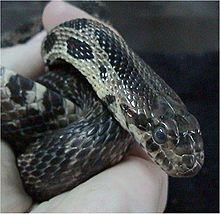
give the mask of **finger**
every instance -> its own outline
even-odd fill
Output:
[[[40,32],[42,33],[39,33],[26,43],[21,45],[17,45],[13,47],[5,48],[1,49],[2,53],[1,64],[9,69],[14,71],[28,78],[33,78],[37,76],[42,72],[43,68],[43,62],[41,56],[41,44],[46,34],[45,32]]]
[[[128,153],[129,156],[137,156],[148,161],[151,161],[150,157],[148,156],[146,152],[138,143],[134,142],[131,146]]]
[[[49,31],[56,26],[66,21],[79,18],[83,18],[97,20],[96,18],[90,15],[84,11],[68,3],[61,1],[54,1],[49,3],[47,3],[49,4],[45,7],[42,18],[44,26],[47,31]],[[109,26],[115,33],[119,34],[115,29],[110,26]],[[99,20],[97,21],[101,22],[106,25],[106,24]]]
[[[45,7],[42,18],[44,25],[45,29],[50,30],[61,23],[72,19],[81,18],[85,18],[92,19],[93,17],[84,11],[78,8],[73,6],[68,3],[60,1],[53,1],[55,2],[51,2]]]
[[[1,212],[24,212],[28,209],[29,209],[32,203],[32,200],[30,196],[29,197],[25,191],[24,191],[22,183],[19,174],[18,170],[15,163],[16,163],[14,155],[11,149],[6,143],[2,142],[1,143]]]
[[[109,212],[160,212],[164,211],[167,195],[167,175],[159,169],[159,167],[152,163],[143,159],[131,156],[126,160],[111,168],[106,170],[70,191],[55,197],[50,200],[35,207],[31,212]]]

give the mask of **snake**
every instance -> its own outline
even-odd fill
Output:
[[[41,50],[46,72],[35,81],[26,78],[2,66],[1,71],[1,118],[2,138],[9,142],[15,152],[17,159],[17,164],[24,187],[28,194],[36,201],[45,201],[61,193],[69,190],[84,182],[100,172],[120,162],[127,154],[132,145],[137,144],[147,153],[151,160],[161,167],[169,176],[178,177],[189,177],[194,176],[201,170],[204,160],[204,153],[202,136],[198,121],[187,109],[181,99],[167,83],[128,46],[123,37],[104,24],[96,20],[81,18],[67,21],[53,28],[44,39]]]

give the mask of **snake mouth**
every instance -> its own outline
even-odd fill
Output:
[[[173,168],[168,174],[175,177],[191,177],[196,175],[200,170],[201,169],[204,162],[203,139],[202,141],[202,139],[200,130],[195,130],[197,131],[193,131],[185,133],[181,133],[180,136],[179,140],[174,151],[175,154],[172,160],[173,164]]]
[[[194,164],[192,168],[188,168],[188,169],[187,171],[184,166],[183,169],[185,170],[181,171],[182,168],[180,166],[179,170],[180,169],[176,174],[177,177],[192,177],[198,174],[198,173],[202,167],[204,160],[204,154],[205,153],[201,152],[197,154],[196,154],[194,158],[195,159]]]
[[[173,177],[192,177],[198,174],[198,173],[201,169],[204,161],[204,153],[202,152],[199,153],[190,157],[185,158],[183,158],[187,156],[184,156],[180,159],[182,159],[181,163],[175,164],[174,164],[172,169],[168,171],[167,170],[168,175],[169,175]],[[189,165],[190,163],[190,167]]]

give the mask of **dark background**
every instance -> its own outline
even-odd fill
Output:
[[[203,135],[205,150],[205,161],[204,166],[197,176],[190,178],[169,178],[169,192],[166,212],[219,212],[219,149],[218,145],[219,133],[219,107],[218,103],[219,93],[219,54],[218,50],[219,44],[218,32],[219,22],[219,3],[217,2],[160,2],[105,2],[107,12],[103,12],[102,9],[97,8],[97,13],[101,14],[101,16],[109,18],[114,27],[122,34],[132,48],[180,95],[190,112],[194,114],[199,121]],[[1,2],[2,10],[1,32],[3,33],[14,30],[15,28],[41,14],[46,2]],[[87,6],[92,3],[75,2],[76,5],[84,5],[89,12],[93,6]]]

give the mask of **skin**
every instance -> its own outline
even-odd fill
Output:
[[[156,164],[152,163],[138,145],[134,146],[124,160],[115,166],[106,170],[70,191],[59,195],[46,202],[39,204],[33,204],[32,200],[24,190],[17,169],[14,155],[10,147],[4,142],[1,143],[1,177],[2,187],[1,212],[22,212],[26,211],[37,212],[163,212],[167,201],[167,192],[168,180],[167,176]],[[42,19],[45,27],[45,31],[38,34],[28,42],[22,45],[18,45],[14,47],[2,49],[1,64],[10,69],[26,77],[34,79],[42,73],[43,64],[40,54],[40,46],[42,41],[45,36],[47,31],[66,20],[77,18],[93,18],[85,12],[64,2],[50,2],[46,7],[43,13]]]

